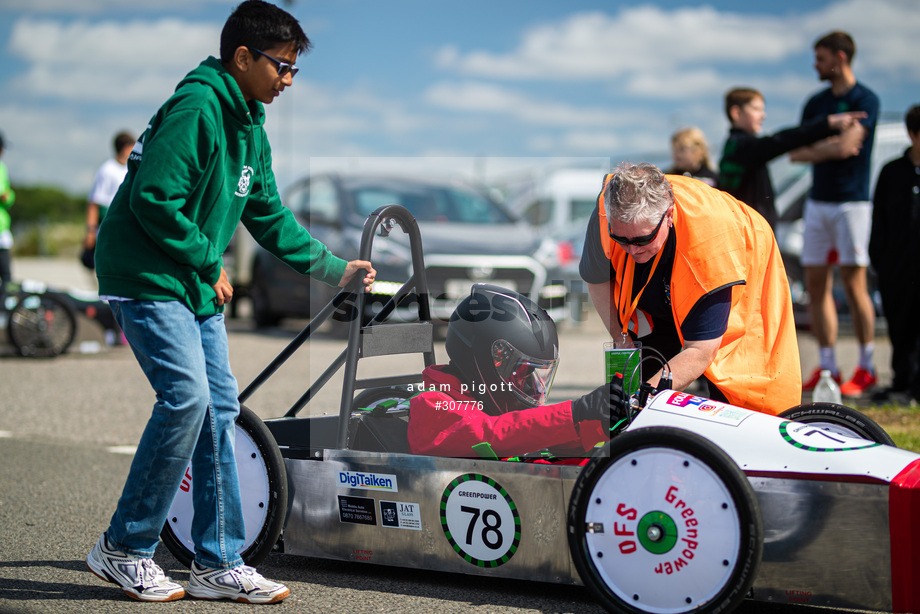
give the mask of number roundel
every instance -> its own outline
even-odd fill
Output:
[[[469,473],[455,478],[447,487],[442,495],[440,507],[440,520],[445,535],[454,550],[469,563],[481,567],[497,567],[508,561],[518,549],[521,536],[521,524],[518,510],[512,498],[505,489],[491,478],[478,474]]]

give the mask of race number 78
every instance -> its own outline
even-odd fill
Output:
[[[469,473],[456,477],[446,488],[442,496],[440,517],[445,536],[454,550],[469,563],[481,567],[496,567],[508,561],[518,549],[521,537],[521,521],[516,504],[508,492],[493,479],[479,474]]]
[[[502,547],[503,540],[502,535],[500,530],[501,526],[501,517],[498,512],[492,509],[486,509],[484,512],[479,508],[467,506],[461,506],[461,512],[472,515],[466,533],[466,545],[472,545],[475,532],[479,523],[480,516],[482,520],[481,542],[490,549],[496,550]]]

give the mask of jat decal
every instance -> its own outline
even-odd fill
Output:
[[[397,477],[391,474],[385,474],[369,473],[346,471],[340,471],[338,475],[338,486],[342,488],[359,489],[387,492],[398,492]]]

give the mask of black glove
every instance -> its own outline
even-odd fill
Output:
[[[584,420],[600,420],[608,428],[626,416],[622,376],[618,373],[612,380],[580,398],[573,400],[572,405],[572,412],[573,422],[577,425]]]

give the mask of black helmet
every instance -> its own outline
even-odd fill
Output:
[[[446,351],[453,366],[459,370],[469,388],[465,391],[486,401],[485,411],[489,413],[503,413],[543,404],[546,400],[558,363],[558,339],[554,323],[546,312],[527,297],[511,290],[490,284],[474,284],[470,294],[457,307],[450,318],[446,339]]]

